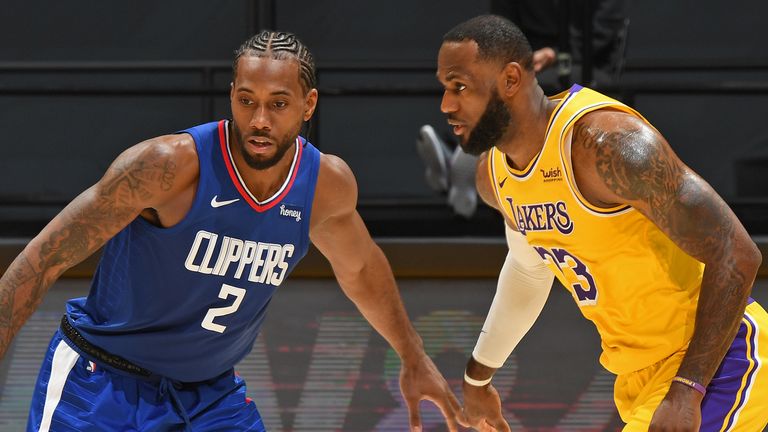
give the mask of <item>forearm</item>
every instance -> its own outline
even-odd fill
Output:
[[[546,266],[539,255],[529,245],[523,235],[505,226],[506,239],[509,250],[499,275],[495,295],[473,353],[474,359],[486,366],[494,368],[501,367],[518,343],[530,329],[540,314],[551,290],[554,275]],[[476,378],[473,374],[469,377]]]
[[[58,215],[33,239],[29,243],[18,257],[14,260],[0,280],[0,359],[4,354],[14,336],[40,304],[46,292],[56,279],[68,269],[82,261],[103,245],[110,234],[103,226],[123,222],[117,213],[106,214],[99,212],[99,208],[84,204],[93,198],[93,190],[89,189],[75,199]],[[107,219],[111,222],[105,225],[101,219]]]
[[[46,277],[39,267],[39,263],[33,261],[28,258],[30,246],[28,246],[10,265],[0,280],[0,359],[3,358],[11,342],[20,329],[36,309],[53,281],[51,277]]]
[[[423,347],[422,340],[411,324],[402,302],[388,262],[380,248],[372,243],[367,259],[358,271],[341,274],[337,272],[338,281],[344,291],[375,330],[382,335],[398,354],[402,360],[423,354]]]
[[[543,264],[528,268],[518,262],[510,251],[500,273],[495,295],[473,353],[475,359],[487,366],[495,368],[501,367],[516,346],[530,329],[540,314],[548,297],[554,276]]]
[[[748,264],[740,264],[732,259],[718,266],[708,265],[705,270],[696,314],[696,319],[693,336],[678,372],[679,376],[693,380],[705,386],[709,383],[737,333],[745,308],[747,299],[756,274],[756,266]]]

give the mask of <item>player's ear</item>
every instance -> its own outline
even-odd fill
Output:
[[[524,68],[517,62],[509,62],[505,64],[500,76],[501,81],[500,86],[501,94],[510,97],[517,93],[522,85],[523,78],[526,72]]]
[[[308,121],[312,116],[316,108],[318,97],[318,93],[317,89],[312,88],[307,94],[305,98],[305,108],[303,116],[303,121]]]

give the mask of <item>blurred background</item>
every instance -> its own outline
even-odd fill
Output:
[[[4,269],[26,243],[77,194],[98,180],[111,161],[123,150],[139,141],[229,116],[228,93],[234,49],[261,28],[295,32],[315,55],[320,97],[317,113],[304,133],[320,150],[342,156],[356,173],[360,192],[359,209],[371,232],[387,254],[400,283],[407,308],[443,373],[458,388],[466,359],[486,314],[505,252],[501,217],[482,205],[461,216],[424,180],[425,165],[415,147],[421,126],[429,123],[441,137],[448,129],[439,108],[441,88],[435,78],[436,58],[442,35],[454,25],[475,15],[494,12],[510,16],[528,32],[536,49],[553,45],[558,61],[541,74],[541,84],[552,94],[575,81],[612,95],[639,110],[665,136],[679,156],[727,200],[767,257],[768,227],[768,129],[764,128],[768,98],[768,3],[741,0],[619,1],[580,0],[543,2],[435,0],[410,1],[178,0],[130,2],[7,0],[0,16],[0,271]],[[406,430],[407,418],[397,390],[397,358],[339,291],[323,258],[313,250],[275,297],[262,337],[240,369],[271,431]],[[582,319],[565,290],[554,287],[546,311],[499,376],[507,417],[516,430],[615,430],[621,426],[612,404],[612,378],[596,363],[600,345],[592,325]],[[0,366],[0,431],[23,430],[32,386],[44,350],[69,297],[86,294],[96,257],[71,270],[55,287]],[[425,430],[441,430],[438,413],[425,404]],[[767,304],[766,279],[759,279],[753,296]]]

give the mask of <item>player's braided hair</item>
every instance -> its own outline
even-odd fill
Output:
[[[238,61],[242,55],[269,56],[274,59],[284,59],[289,57],[293,57],[297,59],[300,65],[300,79],[302,88],[305,93],[316,86],[315,66],[313,57],[308,48],[292,33],[264,30],[259,33],[246,40],[235,52],[235,56],[233,64],[233,72],[236,76]]]

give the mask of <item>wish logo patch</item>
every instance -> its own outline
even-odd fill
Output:
[[[282,203],[279,208],[280,215],[286,217],[294,218],[296,222],[300,222],[302,218],[301,213],[302,215],[302,208],[300,207],[289,206]]]
[[[556,168],[552,168],[547,171],[540,169],[544,180],[544,182],[562,181],[563,179],[561,168],[557,167]]]

